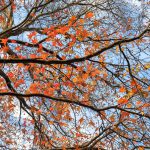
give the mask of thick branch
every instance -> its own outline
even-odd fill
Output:
[[[146,114],[142,115],[141,113],[133,112],[129,110],[127,110],[118,106],[118,105],[111,106],[102,108],[98,109],[100,108],[96,108],[92,106],[87,105],[77,101],[70,99],[66,99],[53,97],[42,94],[22,94],[18,93],[6,92],[2,92],[4,93],[0,93],[0,96],[4,96],[6,95],[13,96],[26,97],[30,98],[28,97],[37,97],[46,98],[59,102],[64,102],[69,104],[73,104],[83,107],[90,109],[98,113],[100,113],[102,111],[113,109],[117,109],[121,111],[127,112],[131,114],[137,115],[141,117],[145,117],[150,119],[150,116]]]
[[[98,51],[90,55],[88,55],[84,57],[79,58],[75,58],[67,60],[48,60],[48,61],[37,59],[0,59],[0,63],[5,63],[3,64],[10,63],[31,63],[42,64],[46,65],[55,64],[66,64],[70,65],[71,63],[80,62],[87,60],[93,57],[97,56],[110,49],[114,47],[115,46],[130,42],[134,41],[135,40],[139,39],[146,33],[150,31],[150,29],[147,29],[143,31],[139,36],[132,38],[128,39],[124,39],[120,41],[114,42],[115,43],[108,45],[110,46],[105,47]]]

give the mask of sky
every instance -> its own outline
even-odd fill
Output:
[[[128,2],[130,3],[134,6],[136,5],[137,7],[141,8],[141,4],[143,3],[138,0],[126,0],[126,2]],[[19,119],[19,106],[16,109],[14,116],[15,118]],[[19,139],[17,142],[19,142],[22,143],[23,140],[23,136],[21,135],[21,137],[22,139]],[[23,115],[23,118],[29,118],[29,116],[27,114]],[[17,134],[19,134],[18,132]],[[149,0],[150,1],[150,0]],[[23,14],[22,14],[23,15]],[[23,16],[22,16],[23,17]],[[27,145],[26,146],[27,146]]]

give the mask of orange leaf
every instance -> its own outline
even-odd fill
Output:
[[[98,26],[99,25],[99,21],[95,20],[94,23],[94,27]]]
[[[9,139],[8,138],[5,142],[7,143],[5,144],[13,144],[13,141]]]
[[[77,82],[79,80],[77,78],[73,78],[73,82]]]
[[[60,126],[62,126],[66,127],[68,125],[66,123],[60,122],[60,124],[59,122]]]
[[[93,12],[89,12],[84,16],[87,18],[92,18],[94,16]]]
[[[109,119],[110,119],[111,122],[114,122],[115,120],[115,116],[113,115],[111,115]]]
[[[5,46],[8,40],[9,39],[7,39],[2,39],[2,42]]]
[[[127,103],[127,108],[131,108],[132,106],[132,104],[130,102],[128,105]]]
[[[84,19],[79,19],[79,22],[82,24],[85,22]]]
[[[116,53],[120,52],[119,51],[119,46],[116,46]]]
[[[142,102],[141,101],[137,101],[136,104],[136,105],[140,105]]]
[[[150,85],[148,88],[148,91],[150,91]]]
[[[75,21],[77,19],[76,16],[72,16],[69,21],[71,23]]]
[[[118,100],[118,104],[127,104],[128,102],[129,101],[125,98],[121,98]]]
[[[19,47],[18,45],[15,49],[18,51],[22,50],[21,49],[20,45]]]
[[[36,111],[37,116],[38,115],[41,115],[42,111],[40,110]]]
[[[125,87],[122,86],[119,91],[121,92],[125,92],[126,91]]]
[[[144,150],[144,147],[141,146],[137,149],[140,150]]]
[[[0,78],[0,83],[4,81],[4,79],[2,78]]]
[[[49,124],[52,125],[55,123],[53,121],[49,121]]]
[[[31,121],[30,119],[30,123],[33,124],[36,122],[32,119]]]
[[[0,22],[3,22],[4,20],[4,18],[1,14],[0,16]]]
[[[63,145],[62,150],[66,150],[66,149]]]
[[[16,88],[20,85],[24,83],[24,80],[22,79],[18,79],[20,80],[16,81],[14,85]]]
[[[136,88],[132,88],[132,93],[137,93],[138,91],[138,89]]]
[[[89,125],[96,127],[95,126],[95,125],[93,121],[91,120],[90,119]]]
[[[42,59],[47,59],[47,58],[49,54],[45,53],[42,53],[41,56]]]
[[[80,124],[82,124],[84,120],[83,117],[79,120]]]
[[[145,98],[148,97],[149,94],[147,93],[149,92],[143,91],[143,95]]]
[[[54,89],[52,88],[48,88],[46,89],[45,89],[43,93],[46,95],[50,95],[48,96],[53,95],[54,91]]]
[[[8,52],[9,48],[10,47],[4,46],[3,49],[4,52]]]
[[[88,74],[86,73],[85,72],[82,76],[82,77],[85,81],[88,77]]]
[[[30,54],[30,58],[36,58],[36,54]]]
[[[138,83],[134,80],[131,81],[131,86],[136,86],[137,84]]]
[[[130,113],[122,111],[121,114],[121,119],[125,119],[124,118],[129,116],[130,114]]]
[[[36,93],[38,88],[38,85],[36,83],[32,83],[30,86],[29,91],[32,92]]]
[[[35,37],[33,40],[32,38],[32,43],[34,44],[38,43],[38,41]]]

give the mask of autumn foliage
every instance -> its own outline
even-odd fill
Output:
[[[0,0],[0,148],[5,149],[29,149],[33,148],[38,149],[64,149],[100,149],[121,150],[136,149],[143,150],[150,147],[150,93],[150,53],[149,49],[150,39],[150,26],[147,13],[149,6],[148,2],[137,6],[124,0],[31,0]]]

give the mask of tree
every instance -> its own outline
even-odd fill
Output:
[[[150,29],[149,20],[149,15],[143,12],[148,11],[149,4],[145,3],[143,7],[132,5],[123,0],[119,1],[113,0],[35,0],[1,0],[0,3],[0,73],[0,116],[0,146],[5,149],[17,149],[21,148],[26,149],[32,148],[43,149],[141,149],[150,148],[150,141],[149,122],[150,117],[149,110],[150,106],[149,102],[150,80],[149,33]],[[137,13],[140,8],[142,10]]]

